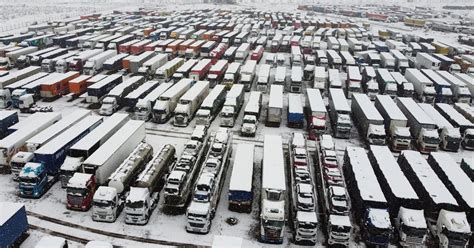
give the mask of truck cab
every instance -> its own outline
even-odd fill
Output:
[[[12,104],[13,108],[19,108],[19,105],[20,97],[26,94],[28,94],[27,93],[26,89],[17,89],[13,91],[12,94],[11,99],[12,97]]]
[[[410,143],[411,139],[410,132],[408,127],[392,126],[390,128],[390,133],[389,142],[391,147],[393,151],[400,151],[408,149],[410,149]]]
[[[192,116],[191,109],[190,110],[191,106],[188,104],[178,104],[174,112],[174,120],[173,125],[181,127],[184,127],[188,125],[191,120]]]
[[[431,129],[422,128],[418,137],[417,138],[417,144],[421,153],[428,153],[432,151],[437,151],[440,141],[439,135],[437,130]]]
[[[364,213],[363,220],[364,225],[361,229],[361,235],[366,242],[367,243],[373,245],[380,245],[384,246],[388,244],[391,238],[393,230],[390,220],[389,214],[387,210],[383,209],[367,208]]]
[[[187,210],[186,213],[187,220],[186,229],[187,232],[196,232],[206,234],[210,231],[212,220],[211,221],[213,213],[209,211],[210,206],[210,202],[200,202],[192,201]]]
[[[349,204],[347,198],[346,192],[344,187],[338,186],[329,186],[328,189],[329,209],[332,214],[347,215],[349,214]]]
[[[152,114],[152,110],[151,101],[144,99],[138,99],[137,103],[134,108],[134,119],[139,120],[147,121],[151,118]]]
[[[435,226],[431,226],[430,228],[436,228],[431,232],[436,235],[439,240],[440,247],[466,247],[467,244],[471,235],[470,225],[464,212],[455,212],[449,211],[442,209],[439,213],[437,221]]]
[[[460,133],[459,128],[453,128],[445,127],[440,130],[439,135],[441,141],[440,144],[441,148],[448,151],[453,151],[457,152],[461,144],[462,138]]]
[[[350,115],[349,114],[345,114],[342,113],[338,114],[337,115],[337,119],[335,124],[336,128],[334,128],[334,131],[336,135],[336,137],[350,137],[350,131],[352,126],[351,123]]]
[[[210,126],[210,124],[212,117],[211,115],[211,111],[207,109],[199,109],[196,113],[195,117],[196,121],[196,125],[199,125]]]
[[[327,228],[328,236],[328,244],[331,245],[338,244],[343,245],[347,247],[349,246],[349,242],[352,230],[352,225],[350,220],[348,216],[340,215],[333,215],[331,214],[328,219]]]
[[[95,176],[91,174],[75,173],[70,179],[67,185],[66,191],[67,195],[67,208],[74,210],[87,211],[92,205],[93,198],[96,188],[96,183]]]
[[[113,114],[118,108],[118,103],[116,98],[112,96],[107,96],[102,100],[102,104],[100,108],[99,113],[101,115],[106,115],[108,116]]]
[[[384,126],[382,125],[369,124],[366,140],[367,140],[369,144],[381,145],[385,145],[386,141],[386,135]]]
[[[258,120],[256,116],[254,115],[245,115],[243,118],[243,123],[241,129],[241,135],[244,136],[251,136],[251,137],[255,136],[258,123]]]
[[[168,121],[170,117],[169,108],[169,102],[167,101],[162,100],[158,100],[155,103],[154,107],[153,105],[153,118],[154,122],[159,123],[164,123]]]
[[[427,226],[423,210],[417,210],[400,207],[397,218],[395,220],[395,225],[398,231],[400,239],[400,244],[405,247],[416,246],[425,243],[427,236]]]
[[[38,198],[42,196],[46,187],[48,181],[48,177],[44,165],[39,163],[27,162],[21,171],[18,178],[19,180],[19,194],[21,197],[25,197]]]
[[[299,211],[297,211],[295,221],[294,220],[295,232],[294,239],[297,243],[301,240],[305,240],[304,241],[308,240],[308,237],[312,237],[311,242],[315,244],[317,240],[317,232],[318,220],[315,212]]]
[[[66,188],[70,179],[78,171],[84,159],[83,157],[76,157],[66,156],[66,157],[63,164],[61,165],[59,178],[61,185],[62,188]]]
[[[116,189],[112,187],[100,186],[94,194],[93,198],[92,207],[92,218],[94,221],[105,222],[110,222],[110,223],[114,222],[120,213],[123,208],[124,203],[122,198],[120,198],[118,194]]]
[[[179,198],[179,194],[182,192],[181,186],[185,180],[187,175],[187,172],[180,170],[173,170],[169,175],[167,179],[164,187],[165,197],[165,201],[171,203],[178,203]]]
[[[223,127],[232,127],[234,126],[235,118],[236,103],[235,101],[231,103],[226,100],[226,102],[224,105],[220,114],[221,120],[220,126]]]
[[[271,201],[264,198],[262,202],[261,217],[261,221],[260,240],[267,242],[282,243],[283,241],[285,221],[285,211],[284,201]],[[270,237],[273,239],[265,239],[265,237]]]
[[[124,211],[126,215],[125,218],[125,223],[130,224],[135,224],[144,225],[148,223],[149,217],[154,208],[155,208],[158,201],[154,201],[150,196],[151,196],[149,189],[145,188],[131,187],[130,192],[125,201],[125,207]]]
[[[18,152],[11,158],[10,165],[11,170],[14,175],[14,180],[17,180],[19,175],[21,171],[24,167],[26,163],[33,161],[34,157],[34,154],[30,152],[25,152],[21,151],[19,152]]]
[[[0,89],[0,109],[8,108],[8,107],[12,105],[12,101],[10,91],[9,89]]]
[[[94,75],[96,71],[95,65],[95,61],[86,61],[86,63],[84,65],[83,70],[83,74],[86,75]]]
[[[461,145],[462,145],[464,149],[469,150],[474,150],[474,129],[467,129],[464,134],[464,137],[462,138]]]
[[[314,211],[315,209],[315,200],[313,197],[313,189],[311,184],[305,183],[299,183],[296,185],[297,201],[297,206],[298,210],[303,211]]]

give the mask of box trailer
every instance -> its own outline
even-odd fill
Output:
[[[359,133],[365,140],[369,144],[381,145],[385,145],[386,140],[386,136],[384,126],[384,120],[383,118],[370,100],[368,96],[364,94],[357,93],[353,94],[353,98],[351,104],[351,111],[354,122],[359,129]]]
[[[0,139],[2,139],[8,135],[9,133],[8,128],[9,130],[9,127],[19,122],[18,115],[19,114],[15,111],[5,110],[4,111],[0,111]]]
[[[99,103],[102,99],[104,97],[115,87],[121,83],[122,83],[123,79],[122,75],[120,74],[114,74],[110,75],[105,77],[106,78],[101,79],[97,82],[87,87],[87,93],[86,102],[89,103]],[[99,76],[98,74],[94,77]]]
[[[153,121],[157,123],[164,123],[170,119],[178,103],[178,101],[181,97],[183,95],[188,91],[195,82],[194,80],[190,79],[182,79],[167,90],[161,95],[159,97],[155,102],[153,106]]]
[[[283,111],[283,86],[279,85],[272,85],[270,88],[269,100],[265,125],[268,126],[274,126],[279,127],[282,119]]]
[[[27,218],[27,214],[25,209],[25,205],[20,203],[6,202],[0,202],[0,209],[2,209],[2,212],[0,216],[0,247],[19,247],[23,241],[28,237],[28,232],[29,226]]]
[[[94,75],[103,70],[103,66],[105,61],[113,57],[117,54],[116,50],[108,50],[88,59],[84,65],[83,72],[86,75]]]

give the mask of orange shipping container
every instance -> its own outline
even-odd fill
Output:
[[[74,94],[75,95],[79,95],[86,91],[88,85],[87,84],[87,80],[93,76],[91,75],[82,75],[80,76],[75,78],[69,81],[69,85],[68,83],[69,88],[69,92]]]
[[[58,75],[58,77],[56,77],[50,81],[42,83],[40,93],[41,97],[46,98],[55,98],[68,93],[69,88],[68,86],[68,82],[74,78],[78,77],[80,75],[79,72],[73,71]]]

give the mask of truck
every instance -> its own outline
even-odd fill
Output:
[[[82,52],[81,52],[75,56],[70,58],[67,62],[68,64],[67,66],[69,70],[82,72],[84,66],[87,60],[103,52],[103,50],[101,49],[95,49],[91,50],[86,50]]]
[[[176,160],[175,154],[176,150],[173,145],[168,144],[162,146],[158,152],[154,154],[150,161],[146,164],[144,169],[138,176],[130,188],[130,192],[125,201],[125,205],[124,209],[125,215],[125,223],[130,224],[137,224],[141,225],[147,224],[151,214],[158,204],[160,191],[163,187],[165,174],[169,172],[170,167],[172,167]]]
[[[234,63],[230,63],[225,72],[222,82],[223,86],[224,84],[226,88],[226,90],[230,90],[233,84],[239,82],[240,76],[241,64],[238,62],[232,62]]]
[[[79,53],[79,51],[71,51],[66,54],[56,57],[52,59],[44,59],[42,62],[42,70],[50,73],[55,71],[59,73],[64,73],[68,71],[69,70],[67,61],[71,59]]]
[[[60,166],[59,178],[61,185],[64,189],[68,184],[69,180],[75,173],[80,171],[82,162],[88,158],[91,155],[102,145],[117,131],[127,122],[130,120],[127,114],[117,113],[107,119],[99,126],[92,131],[79,141],[69,148],[64,163]]]
[[[436,92],[436,96],[434,101],[437,102],[452,103],[453,101],[453,93],[451,89],[451,84],[446,81],[446,80],[433,70],[429,69],[421,69],[422,73],[431,80],[433,81],[435,90]]]
[[[246,106],[244,110],[243,122],[241,128],[241,136],[249,136],[254,137],[256,134],[262,107],[262,93],[258,91],[252,91],[250,94],[249,99]]]
[[[153,121],[157,123],[164,123],[170,119],[178,103],[179,98],[187,92],[195,82],[194,80],[190,79],[182,79],[167,90],[161,95],[159,97],[155,102],[153,109]]]
[[[209,81],[197,81],[180,99],[174,111],[174,118],[173,125],[179,127],[186,127],[192,119],[203,101],[209,93]]]
[[[374,105],[384,120],[384,125],[388,143],[392,151],[397,152],[410,148],[411,140],[410,132],[407,126],[408,120],[400,109],[395,103],[390,96],[386,95],[377,95]]]
[[[472,96],[473,94],[474,96],[474,79],[468,75],[464,73],[454,73],[453,75],[460,80],[466,84],[466,86],[469,90]]]
[[[145,39],[140,41],[136,43],[135,43],[130,46],[130,54],[135,55],[137,55],[143,52],[144,51],[144,47],[148,44],[152,42],[152,41],[148,39]]]
[[[188,78],[189,76],[189,74],[193,67],[197,64],[199,60],[197,59],[190,59],[185,62],[177,69],[176,70],[172,76],[172,78],[173,82],[177,82],[182,79],[184,78]]]
[[[34,152],[35,162],[27,162],[21,170],[18,177],[19,183],[19,196],[22,197],[40,198],[59,178],[60,167],[64,161],[66,156],[66,152],[69,148],[95,128],[101,124],[103,120],[102,117],[96,116],[88,116],[83,119],[66,131],[60,134]]]
[[[304,113],[306,117],[307,126],[308,130],[308,137],[310,140],[314,140],[320,135],[325,133],[328,127],[326,126],[328,115],[320,90],[316,89],[307,88],[306,90],[307,96],[305,102]]]
[[[438,127],[434,121],[425,113],[413,99],[403,97],[399,97],[396,102],[398,106],[403,113],[408,119],[408,125],[410,129],[411,136],[414,143],[419,149],[423,153],[428,153],[437,150],[440,142],[438,131]]]
[[[351,109],[348,104],[342,89],[330,88],[329,91],[329,115],[331,122],[332,127],[335,137],[340,138],[350,138],[350,133],[352,126],[350,115],[351,115]]]
[[[268,243],[283,243],[283,239],[285,231],[285,221],[287,214],[286,208],[287,195],[285,165],[285,161],[283,155],[283,147],[281,135],[270,135],[266,134],[264,138],[264,149],[262,167],[261,205],[260,216],[260,241]]]
[[[325,68],[326,67],[320,66],[315,66],[314,69],[314,80],[313,87],[320,90],[323,94],[327,87],[328,89],[328,73]],[[280,67],[277,67],[277,71],[278,69]],[[275,82],[276,80],[276,75],[275,77]],[[281,75],[283,76],[283,72]]]
[[[53,77],[48,80],[45,79],[40,85],[40,90],[34,89],[33,91],[28,93],[33,93],[37,96],[38,94],[46,100],[53,100],[58,98],[63,95],[65,95],[69,92],[68,82],[73,79],[79,76],[79,72],[73,71],[68,72],[56,74],[56,77]]]
[[[243,66],[241,67],[239,84],[241,84],[245,85],[245,91],[250,91],[255,77],[256,71],[257,62],[254,60],[247,60]]]
[[[68,50],[63,48],[60,48],[56,49],[40,55],[32,57],[30,60],[30,64],[33,65],[37,66],[41,66],[44,59],[53,59],[56,57],[64,55],[68,53]]]
[[[267,92],[268,86],[270,83],[270,75],[271,65],[265,64],[261,65],[260,64],[259,70],[257,75],[257,79],[256,86],[257,91],[266,92]]]
[[[224,102],[226,98],[227,92],[224,85],[216,85],[203,101],[199,109],[196,113],[196,125],[203,125],[209,127],[213,121],[218,115],[223,106]]]
[[[451,86],[451,90],[453,94],[453,101],[456,102],[470,103],[473,97],[469,88],[468,89],[468,85],[461,80],[456,77],[452,74],[446,71],[437,71],[438,74],[448,82]]]
[[[134,73],[138,73],[139,68],[143,65],[144,61],[145,62],[154,56],[156,54],[152,51],[146,51],[138,55],[134,56],[130,56],[129,63],[129,67],[127,71],[133,74]]]
[[[95,216],[95,221],[107,221],[114,222],[120,213],[124,208],[126,199],[135,197],[134,191],[131,191],[130,187],[145,167],[148,162],[153,158],[153,150],[152,146],[144,142],[140,142],[127,157],[120,164],[111,175],[107,178],[107,185],[100,186],[97,192],[114,189],[114,195],[110,196],[111,199],[115,199],[118,200],[105,203],[112,206],[111,211],[104,215]]]
[[[387,201],[390,207],[389,210],[391,218],[394,219],[395,227],[399,236],[399,242],[401,246],[406,247],[420,246],[424,245],[428,237],[428,229],[424,215],[423,207],[423,203],[406,177],[397,163],[388,147],[382,146],[370,145],[368,156],[375,174]]]
[[[134,90],[140,86],[145,82],[145,78],[142,76],[134,76],[129,78],[112,89],[102,100],[102,104],[99,111],[99,114],[104,115],[112,115],[116,111],[123,106],[125,97]]]
[[[348,99],[351,99],[353,94],[361,92],[362,90],[361,86],[362,82],[362,76],[357,66],[348,66],[347,69],[347,75],[345,91]]]
[[[403,53],[396,49],[391,49],[390,52],[393,57],[394,57],[395,61],[395,68],[394,66],[395,71],[403,73],[405,72],[406,68],[410,68],[408,59]]]
[[[99,103],[102,99],[108,93],[115,87],[121,83],[122,83],[123,79],[122,75],[120,74],[114,74],[107,76],[98,74],[90,79],[88,80],[91,81],[97,81],[91,85],[87,87],[87,91],[86,102],[89,103]]]
[[[389,204],[386,199],[372,167],[364,149],[357,147],[346,147],[344,155],[344,161],[343,168],[344,176],[351,202],[351,209],[353,213],[353,219],[359,225],[361,238],[367,245],[386,246],[389,244],[392,234],[393,229],[390,218],[389,211]]]
[[[26,90],[25,89],[21,89],[21,87],[46,76],[49,75],[48,73],[40,72],[38,73],[37,73],[17,81],[3,88],[8,89],[11,93],[12,107],[14,108],[18,108],[19,102],[19,96],[26,94]]]
[[[124,105],[128,107],[131,110],[133,110],[138,101],[143,98],[156,88],[158,86],[158,82],[156,81],[147,81],[125,96],[124,101]]]
[[[105,61],[113,57],[117,54],[116,50],[107,50],[92,57],[88,59],[84,65],[83,72],[86,75],[94,75],[98,73],[103,70],[103,66]]]
[[[211,68],[212,64],[211,60],[209,59],[202,59],[192,68],[190,74],[189,72],[189,76],[191,79],[198,80],[203,80]]]
[[[239,212],[243,212],[250,213],[252,209],[252,204],[254,196],[253,192],[253,188],[254,160],[254,152],[255,144],[239,143],[237,147],[229,184],[228,203],[229,201],[228,209],[232,211]],[[260,94],[260,92],[255,92]]]
[[[71,210],[86,211],[91,207],[92,203],[93,196],[96,189],[95,179],[94,175],[76,172],[68,181],[66,188],[66,194],[67,198],[66,207]]]
[[[418,151],[407,150],[402,152],[397,161],[401,169],[417,194],[421,200],[428,229],[440,247],[449,247],[456,246],[465,247],[471,235],[469,223],[465,212],[463,212],[456,200],[450,192],[448,188],[438,176],[424,157]],[[463,176],[459,180],[465,182]],[[446,166],[450,165],[449,162]]]
[[[304,118],[303,105],[301,101],[301,94],[289,93],[288,96],[288,110],[287,123],[288,127],[295,128],[302,128],[304,125]]]
[[[19,122],[18,115],[17,111],[5,110],[4,111],[0,111],[0,139],[2,139],[6,137],[9,133],[8,129],[13,125]]]
[[[29,228],[29,224],[27,218],[27,214],[25,209],[25,205],[21,203],[7,202],[0,202],[0,207],[2,210],[2,217],[0,220],[0,247],[19,247],[24,240],[29,236],[28,232]]]
[[[455,109],[468,120],[474,123],[474,107],[466,103],[455,103],[454,106]]]
[[[159,80],[160,81],[164,81],[166,82],[170,80],[175,72],[183,65],[185,60],[182,58],[175,58],[170,61],[169,61],[157,69],[155,73],[155,78]]]
[[[144,76],[148,79],[152,79],[155,75],[156,70],[160,67],[164,65],[168,60],[167,55],[165,54],[158,54],[153,57],[145,62],[143,64],[138,70],[138,73],[143,76]]]
[[[290,196],[289,217],[294,228],[293,237],[293,242],[300,244],[305,244],[314,245],[317,241],[317,233],[319,225],[318,218],[316,213],[318,212],[315,181],[313,175],[312,162],[313,162],[307,151],[306,139],[301,132],[295,132],[290,137],[288,144],[288,154],[290,165],[289,173],[290,175]],[[299,172],[303,170],[309,172],[306,178],[302,179]]]
[[[37,66],[29,66],[29,67],[18,70],[14,72],[9,72],[9,74],[0,78],[0,89],[2,89],[15,82],[31,76],[40,72],[41,68]]]
[[[8,52],[5,55],[5,57],[0,57],[0,70],[7,70],[15,66],[18,58],[23,55],[24,56],[28,54],[32,53],[38,50],[38,47],[32,46],[31,47],[27,47],[19,49],[14,51]]]
[[[186,205],[188,204],[193,188],[194,182],[200,170],[203,161],[207,153],[208,147],[208,138],[206,134],[202,141],[194,140],[189,140],[185,146],[184,150],[180,157],[172,168],[166,180],[164,188],[164,208],[170,211],[177,212],[181,212],[186,209]]]
[[[152,110],[155,103],[159,97],[173,85],[173,83],[163,83],[156,87],[149,93],[144,97],[138,100],[134,108],[134,114],[133,119],[147,121],[151,118],[152,118]],[[149,81],[152,82],[157,82],[155,81]]]
[[[207,79],[210,83],[210,87],[213,88],[222,81],[224,77],[224,73],[225,73],[228,67],[228,63],[227,60],[218,60],[215,64],[211,66],[207,75]]]
[[[368,96],[364,94],[357,93],[353,95],[353,99],[351,102],[351,110],[352,118],[355,124],[359,131],[359,135],[365,140],[367,144],[372,145],[372,144],[379,145],[385,145],[386,141],[386,137],[384,125],[384,120],[378,111],[371,102]]]
[[[228,93],[227,93],[223,108],[220,114],[221,119],[220,126],[223,127],[233,127],[239,114],[245,99],[244,100],[245,86],[242,84],[234,84]]]
[[[211,147],[201,168],[198,178],[192,188],[193,192],[190,205],[187,209],[186,214],[187,219],[186,230],[188,232],[207,234],[210,231],[213,219],[217,210],[218,204],[227,174],[227,169],[229,166],[229,159],[232,153],[232,134],[227,128],[220,128],[211,138]],[[214,150],[215,147],[219,147],[218,151]],[[213,153],[218,152],[218,154]]]
[[[250,44],[248,43],[241,43],[236,52],[235,59],[235,61],[239,62],[242,61],[242,62],[245,61],[248,56],[250,52]]]
[[[462,138],[459,128],[456,128],[437,111],[432,105],[424,103],[419,103],[420,108],[422,108],[425,113],[437,124],[440,141],[440,147],[444,150],[450,151],[457,152],[461,144]]]
[[[390,73],[397,84],[397,96],[402,97],[413,97],[414,95],[414,88],[413,84],[406,79],[401,72],[391,72]]]
[[[275,73],[274,80],[273,84],[281,85],[285,88],[286,87],[287,79],[287,74],[286,76],[287,68],[284,66],[277,66]]]
[[[437,111],[448,121],[456,128],[459,128],[460,134],[461,132],[462,140],[461,145],[466,149],[473,149],[474,137],[473,132],[474,124],[467,119],[460,113],[455,110],[453,106],[445,103],[436,103],[434,106]]]
[[[420,102],[429,103],[433,103],[435,99],[436,95],[436,92],[432,81],[424,75],[422,74],[420,70],[412,68],[407,68],[405,72],[405,76],[407,80],[413,84],[415,92],[415,96]]]
[[[57,113],[36,113],[18,123],[9,127],[12,129],[14,126],[18,126],[15,132],[9,135],[0,141],[0,173],[3,174],[11,173],[11,158],[19,151],[24,147],[26,141],[49,126],[61,119],[61,114]]]
[[[103,65],[103,69],[108,72],[110,73],[118,71],[122,69],[122,62],[125,58],[129,56],[129,54],[126,54],[120,53],[104,61]]]
[[[37,57],[43,54],[45,54],[58,49],[58,47],[54,46],[56,47],[51,47],[42,49],[28,54],[27,55],[23,55],[18,58],[16,62],[16,66],[20,69],[23,69],[31,65],[31,61]]]
[[[439,70],[440,66],[440,61],[429,54],[424,52],[418,52],[416,55],[415,61],[416,67],[417,69],[421,69],[425,68],[426,69],[430,69]]]
[[[68,88],[69,94],[66,96],[73,98],[78,97],[84,93],[89,85],[95,81],[91,81],[89,80],[93,77],[90,75],[81,75],[77,77],[72,79],[68,82]]]
[[[378,68],[376,71],[376,81],[377,81],[380,93],[382,93],[386,95],[390,95],[394,99],[397,95],[398,91],[398,87],[397,83],[393,77],[392,76],[389,70],[385,68]]]
[[[131,120],[126,123],[116,132],[102,145],[82,163],[81,169],[82,173],[92,174],[95,175],[97,185],[105,185],[112,174],[118,167],[134,150],[145,138],[145,123],[142,121]],[[124,200],[118,197],[117,189],[113,187],[99,187],[94,194],[92,205],[92,220],[97,221],[114,222],[121,210],[123,206],[122,201]]]

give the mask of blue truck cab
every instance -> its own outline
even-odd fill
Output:
[[[25,164],[19,175],[19,193],[20,197],[40,198],[44,191],[48,182],[48,178],[47,173],[43,164],[39,163],[30,162]]]
[[[391,237],[393,230],[390,220],[389,214],[387,209],[379,208],[367,208],[364,214],[364,219],[363,221],[364,225],[362,233],[363,238],[368,245],[381,246],[386,247],[390,243]]]

